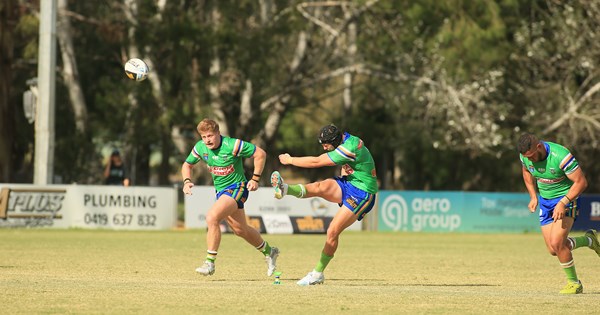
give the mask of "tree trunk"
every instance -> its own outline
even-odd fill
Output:
[[[357,31],[357,27],[356,22],[352,19],[353,13],[349,10],[345,10],[345,19],[352,21],[348,24],[348,28],[346,34],[346,41],[347,65],[351,65],[355,64],[357,47],[356,43]],[[344,111],[348,113],[351,111],[352,104],[353,72],[347,71],[343,77],[343,94],[342,98]],[[348,128],[347,123],[348,122],[344,121],[342,125],[343,128]],[[342,119],[346,120],[346,115],[342,115]]]
[[[84,96],[79,79],[79,76],[73,44],[70,20],[69,16],[64,13],[67,11],[67,0],[58,0],[58,14],[57,37],[60,48],[62,61],[62,76],[65,84],[68,90],[72,108],[74,113],[74,117],[76,129],[80,134],[85,134],[87,127],[87,108]]]
[[[9,103],[12,78],[13,52],[14,45],[12,35],[17,22],[16,12],[14,8],[14,1],[9,0],[0,6],[0,182],[10,182],[12,165],[11,157],[12,153],[14,134],[14,108],[17,107]]]
[[[219,78],[221,74],[221,62],[217,47],[213,47],[214,57],[213,57],[209,71],[211,82],[209,86],[210,103],[213,111],[214,119],[219,125],[221,134],[226,135],[230,135],[225,112],[225,105],[219,89]],[[216,6],[211,13],[211,18],[214,29],[219,29],[221,22],[221,14]]]
[[[136,156],[138,152],[145,152],[138,149],[139,144],[134,142],[136,131],[138,127],[138,123],[134,116],[139,106],[137,98],[133,92],[129,92],[128,97],[130,104],[125,125],[127,128],[125,132],[124,161],[129,172],[130,180],[131,185],[138,185],[142,183],[138,178],[138,162],[140,159]],[[127,56],[124,56],[123,61],[125,61],[129,58],[137,57],[141,57],[139,50],[136,45],[135,34],[136,29],[138,8],[136,0],[124,0],[124,4],[123,8],[125,16],[128,22],[128,35],[129,45],[127,48]]]
[[[269,114],[266,120],[263,130],[257,135],[256,144],[263,148],[271,145],[278,130],[284,115],[287,110],[287,103],[290,98],[287,92],[284,91],[282,94],[271,97],[264,101],[260,106],[261,111],[269,110]],[[290,77],[293,80],[300,80],[296,74],[299,70],[302,63],[306,56],[307,44],[307,37],[305,31],[300,31],[296,48],[294,53],[294,57],[290,64]],[[293,81],[290,85],[294,85]]]

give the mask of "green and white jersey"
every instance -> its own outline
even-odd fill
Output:
[[[361,139],[348,133],[344,133],[345,140],[333,151],[327,153],[330,159],[337,165],[343,165],[343,168],[348,175],[347,179],[349,183],[358,188],[369,193],[374,194],[378,192],[378,188],[375,164],[371,154]]]
[[[244,172],[242,158],[247,158],[252,156],[257,148],[254,144],[238,139],[221,136],[221,145],[217,148],[213,150],[208,149],[202,140],[197,142],[185,161],[190,164],[195,164],[202,160],[207,164],[208,169],[212,176],[215,188],[219,192],[226,187],[235,183],[243,182],[247,181]]]
[[[555,143],[549,142],[542,142],[546,148],[547,154],[546,159],[535,163],[524,157],[520,153],[520,158],[522,165],[537,179],[537,187],[542,198],[551,199],[566,195],[573,183],[567,176],[579,168],[577,161],[567,148]]]

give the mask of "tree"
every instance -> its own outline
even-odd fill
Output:
[[[594,157],[600,144],[598,133],[600,128],[600,44],[597,39],[600,35],[598,24],[600,20],[600,5],[596,2],[583,0],[565,3],[549,1],[537,6],[532,6],[530,11],[531,20],[520,20],[520,28],[515,32],[514,39],[517,46],[512,59],[515,72],[513,89],[521,92],[523,120],[520,129],[537,133],[542,137],[563,143],[575,151],[589,178],[590,190],[597,189],[600,176],[600,167],[596,166]]]

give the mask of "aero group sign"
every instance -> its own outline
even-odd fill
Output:
[[[378,214],[378,230],[382,231],[437,232],[512,232],[539,231],[539,224],[537,214],[531,214],[527,209],[529,198],[527,194],[505,193],[436,192],[403,191],[383,191],[379,193]]]

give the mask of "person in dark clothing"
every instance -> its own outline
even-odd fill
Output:
[[[105,185],[114,185],[129,186],[130,181],[126,173],[125,166],[118,150],[114,150],[111,155],[107,164],[104,171]]]

